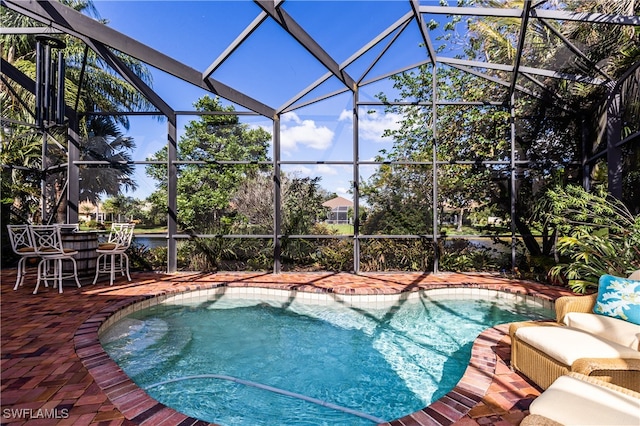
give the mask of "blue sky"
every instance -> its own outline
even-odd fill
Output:
[[[200,71],[205,70],[262,10],[251,1],[112,1],[96,0],[95,4],[101,17],[108,20],[111,27]],[[274,22],[267,19],[231,57],[214,73],[212,77],[274,108],[278,108],[326,72],[325,68]],[[285,10],[340,64],[410,10],[409,1],[327,1],[317,2],[290,0],[284,3]],[[352,95],[348,92],[297,110],[282,117],[282,159],[286,161],[329,161],[352,160]],[[378,75],[427,59],[426,51],[418,46],[421,40],[416,25],[413,21],[366,77]],[[360,160],[371,160],[380,149],[389,149],[391,141],[380,138],[384,129],[396,127],[400,117],[386,113],[380,108],[369,108],[369,113],[360,110]],[[128,135],[134,138],[137,146],[134,159],[143,161],[166,144],[166,122],[149,117],[132,116]],[[193,103],[207,92],[152,68],[155,91],[175,110],[191,110]],[[298,164],[282,166],[284,171],[306,176],[320,176],[322,187],[346,197],[354,174],[351,166]],[[385,41],[345,70],[355,79],[359,79],[383,46]],[[154,182],[144,176],[144,166],[138,166],[135,174],[140,187],[131,196],[145,199],[154,189]],[[392,98],[394,93],[388,80],[362,88],[360,100],[376,100],[375,94],[383,90]],[[320,93],[330,93],[344,86],[334,77],[304,99],[313,99]],[[271,131],[272,121],[260,116],[240,119],[252,126],[262,126]],[[181,116],[178,125],[179,137],[183,125],[197,117]],[[361,166],[360,175],[366,177],[374,170],[372,166]]]

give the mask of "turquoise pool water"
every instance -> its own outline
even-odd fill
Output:
[[[346,303],[310,304],[293,297],[222,297],[191,299],[159,305],[135,312],[113,325],[100,336],[104,348],[132,379],[158,401],[190,416],[224,425],[369,425],[402,417],[435,401],[454,387],[463,375],[470,357],[472,343],[481,331],[496,324],[532,318],[550,318],[553,314],[549,310],[504,300],[434,299],[422,295],[411,300],[399,300],[384,306],[350,306]]]

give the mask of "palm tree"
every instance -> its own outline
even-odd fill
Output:
[[[128,162],[132,160],[130,152],[136,147],[133,138],[123,136],[114,122],[103,116],[91,119],[88,126],[90,132],[88,137],[83,140],[80,159],[84,161],[107,161],[110,165],[84,166],[80,167],[80,200],[86,200],[95,204],[99,202],[102,194],[115,197],[121,193],[122,189],[129,190],[134,190],[138,187],[132,176],[135,170]]]
[[[638,59],[640,55],[640,49],[638,28],[631,26],[596,25],[575,21],[569,21],[563,24],[563,33],[571,39],[582,41],[586,47],[588,56],[603,67],[604,71],[615,77],[619,77],[621,73],[630,68]],[[636,0],[594,0],[587,2],[580,0],[571,0],[566,2],[568,8],[577,12],[591,12],[616,15],[636,16],[640,14],[640,3]]]
[[[91,218],[92,213],[96,210],[95,209],[94,206],[87,203],[82,203],[84,204],[80,204],[79,209],[80,207],[80,212],[85,216]]]
[[[66,131],[46,131],[47,138],[52,138],[47,155],[46,164],[42,164],[42,133],[34,130],[32,113],[35,102],[34,96],[17,84],[3,80],[0,98],[4,118],[15,124],[10,128],[2,127],[3,203],[3,219],[9,219],[9,209],[12,204],[28,215],[40,190],[40,180],[32,177],[39,174],[45,166],[65,162]],[[93,51],[86,49],[83,43],[71,36],[59,35],[66,45],[64,51],[66,67],[65,76],[65,102],[87,117],[93,111],[143,111],[151,109],[151,104],[132,86],[107,66]],[[117,130],[118,126],[128,130],[129,122],[125,115],[115,116],[81,121],[79,131],[87,145],[83,150],[84,159],[117,160],[129,160],[131,156],[125,156],[135,145]],[[103,167],[83,170],[84,178],[83,199],[93,200],[99,191],[98,184],[104,184],[103,193],[116,194],[116,185],[122,185],[126,188],[134,188],[135,184],[132,179],[133,167],[115,163],[113,167]],[[1,51],[3,58],[34,81],[36,73],[35,56],[35,37],[31,35],[0,34]],[[3,25],[10,27],[30,27],[41,25],[28,17],[3,8]],[[56,175],[50,175],[45,187],[50,189],[49,205],[54,207],[56,198],[61,199],[65,175],[60,173]],[[114,52],[142,80],[151,85],[151,71],[138,61],[118,52]],[[64,4],[98,19],[97,10],[91,0],[59,0]],[[26,167],[19,173],[14,170],[17,165]],[[85,67],[84,78],[80,81],[83,63]]]
[[[1,145],[0,150],[0,162],[2,166],[0,181],[0,186],[2,213],[2,223],[9,223],[12,206],[15,206],[14,211],[15,215],[20,217],[20,221],[24,223],[32,219],[32,213],[38,209],[40,194],[39,182],[40,178],[40,167],[42,139],[28,129],[17,126],[15,130],[16,136],[3,128],[0,134]]]
[[[499,63],[513,63],[516,53],[516,46],[513,45],[513,38],[508,35],[516,33],[520,25],[520,18],[496,17],[485,17],[482,19],[473,19],[468,21],[468,29],[471,36],[471,42],[469,46],[466,50],[466,54],[473,59],[480,57],[488,62]],[[498,0],[488,0],[483,2],[483,6],[490,8],[508,8],[521,9],[523,5],[523,0],[501,2]]]
[[[569,21],[563,27],[563,32],[567,37],[578,40],[587,47],[585,53],[606,73],[615,79],[640,60],[640,34],[637,27],[629,26],[619,28],[609,25],[595,25]],[[567,2],[578,12],[593,12],[634,16],[640,15],[640,3],[636,0],[620,0],[616,1],[596,0],[590,2],[574,1]],[[622,89],[622,96],[626,99],[623,120],[630,128],[623,129],[625,137],[634,132],[640,131],[640,124],[638,120],[640,113],[640,87],[637,83],[640,70],[637,70],[635,79],[629,79]],[[598,109],[593,112],[593,123],[597,123],[594,134],[605,136],[606,118],[607,113],[605,105],[599,105]],[[597,89],[593,86],[584,84],[577,84],[575,91],[581,96],[585,98],[592,96]],[[593,148],[596,149],[602,142],[602,137],[594,141]]]

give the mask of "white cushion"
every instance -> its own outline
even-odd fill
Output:
[[[633,272],[628,278],[634,280],[640,280],[640,270],[637,270]]]
[[[568,326],[589,332],[603,338],[607,339],[636,350],[640,350],[640,325],[616,318],[590,313],[570,312],[565,315],[563,322]]]
[[[567,426],[601,425],[640,425],[640,399],[603,387],[568,376],[560,376],[553,384],[530,404],[530,413],[543,416]]]
[[[516,332],[517,338],[540,350],[561,363],[570,366],[578,359],[583,358],[631,358],[640,359],[640,352],[614,342],[580,330],[568,327],[536,326],[538,327],[521,327]]]

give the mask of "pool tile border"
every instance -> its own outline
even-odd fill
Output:
[[[195,292],[198,296],[213,291],[222,291],[226,288],[242,287],[253,289],[254,294],[263,293],[269,295],[272,290],[295,291],[299,294],[308,295],[313,301],[313,293],[369,297],[396,295],[401,298],[409,293],[424,290],[438,294],[461,294],[465,296],[479,296],[483,293],[497,291],[498,295],[506,299],[521,300],[551,308],[558,292],[551,291],[546,294],[544,286],[520,282],[519,286],[491,283],[448,283],[444,280],[440,283],[404,287],[403,292],[393,288],[354,288],[347,286],[319,287],[315,285],[303,284],[254,282],[255,280],[239,280],[237,275],[231,274],[230,280],[225,281],[223,273],[216,281],[191,283],[186,282],[181,285],[140,296],[134,296],[108,306],[93,315],[79,327],[73,339],[76,353],[97,384],[104,392],[117,410],[136,424],[157,425],[162,418],[166,424],[189,425],[205,425],[209,423],[182,414],[158,402],[137,386],[103,350],[99,340],[100,332],[121,318],[136,310],[162,302],[168,298]],[[462,378],[454,389],[430,405],[412,414],[385,424],[391,426],[428,425],[450,425],[462,419],[482,401],[493,380],[497,364],[496,348],[506,336],[506,326],[498,326],[483,331],[473,344],[471,360]]]

